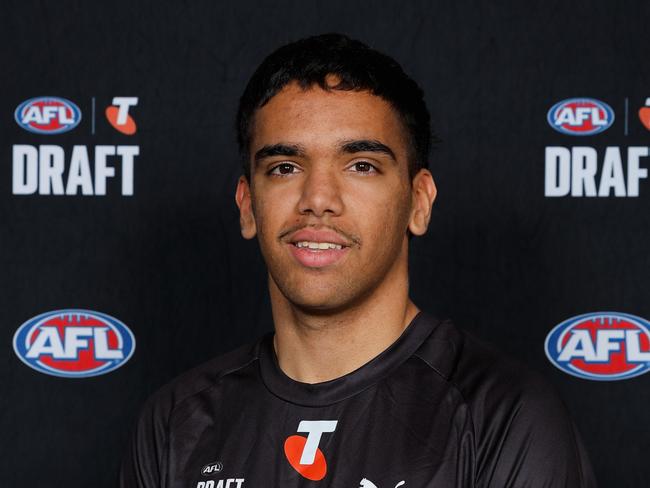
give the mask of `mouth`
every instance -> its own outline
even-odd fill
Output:
[[[326,242],[302,241],[297,242],[291,242],[294,246],[300,249],[308,249],[313,251],[333,249],[340,250],[343,248],[343,245],[334,243]]]
[[[298,263],[307,268],[322,268],[334,265],[340,261],[349,251],[351,247],[355,244],[355,240],[343,235],[340,233],[330,229],[324,229],[304,228],[295,232],[288,234],[288,238],[285,242],[288,246],[291,253]]]
[[[350,248],[337,243],[312,241],[300,241],[293,243],[289,243],[289,250],[297,262],[303,266],[309,268],[324,268],[336,264],[346,255]]]

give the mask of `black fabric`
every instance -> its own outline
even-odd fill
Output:
[[[246,346],[191,371],[158,392],[146,403],[121,471],[121,488],[204,488],[211,479],[215,487],[348,487],[533,488],[589,488],[597,486],[577,432],[557,396],[543,380],[446,321],[444,323],[421,312],[392,346],[356,371],[337,379],[319,384],[303,384],[286,377],[277,364],[271,334],[253,346]],[[285,441],[296,434],[302,420],[337,421],[334,431],[321,434],[318,446],[326,461],[327,473],[319,480],[308,480],[292,467],[284,452]],[[207,476],[201,472],[204,466],[219,461],[223,469]]]
[[[593,147],[597,152],[597,179],[602,175],[607,148],[619,148],[627,177],[627,148],[649,146],[650,134],[638,116],[649,95],[648,0],[559,2],[537,1],[329,0],[325,1],[261,0],[164,2],[147,0],[73,1],[8,0],[0,8],[0,49],[4,76],[1,81],[0,280],[2,320],[0,324],[0,487],[114,488],[131,429],[146,397],[181,373],[271,331],[267,273],[257,242],[242,240],[233,194],[241,169],[234,126],[237,103],[250,76],[267,54],[290,41],[327,32],[342,32],[394,57],[424,90],[440,143],[429,162],[438,190],[428,234],[410,241],[409,294],[418,307],[448,318],[543,375],[558,390],[584,440],[603,488],[650,488],[650,421],[650,374],[622,381],[588,381],[564,373],[548,360],[543,349],[546,335],[565,319],[590,312],[615,311],[649,318],[650,179],[641,179],[639,197],[545,197],[545,147]],[[125,323],[136,337],[136,351],[126,365],[111,373],[81,380],[46,376],[26,366],[13,351],[12,337],[22,323],[46,311],[79,308],[110,314]],[[107,195],[13,195],[13,145],[55,145],[65,149],[65,178],[70,172],[72,151],[78,144],[87,148],[94,178],[96,145],[138,145],[132,196],[122,196],[120,158],[108,158],[117,175],[107,181]],[[13,113],[23,101],[43,95],[65,97],[84,112],[79,126],[68,133],[33,135],[16,124]],[[601,134],[578,137],[559,133],[548,124],[547,113],[555,103],[573,97],[592,97],[612,106],[615,123]],[[140,97],[130,112],[139,129],[132,137],[114,130],[104,112],[116,96]],[[649,168],[650,158],[643,157],[639,166]]]

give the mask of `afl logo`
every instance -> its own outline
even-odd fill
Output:
[[[57,134],[69,131],[75,128],[81,122],[81,112],[78,106],[72,102],[63,98],[47,96],[32,98],[21,103],[16,109],[14,115],[15,119],[19,126],[28,131],[39,134]]]
[[[646,373],[650,368],[650,321],[629,314],[612,312],[598,312],[573,317],[557,325],[548,335],[545,342],[545,349],[547,357],[556,367],[569,374],[585,379],[604,381],[627,379]]]
[[[611,107],[607,104],[598,100],[589,98],[573,98],[561,101],[552,106],[547,115],[547,119],[550,126],[557,131],[567,135],[582,136],[593,135],[604,131],[610,127],[614,121],[614,113]]]
[[[209,476],[220,472],[223,470],[223,464],[219,461],[205,465],[201,470],[201,474],[205,476]]]
[[[28,366],[42,373],[69,378],[81,378],[102,375],[117,369],[129,360],[135,349],[135,339],[128,327],[117,319],[103,313],[77,309],[68,309],[49,312],[36,316],[20,326],[14,335],[13,342],[14,349],[19,358]]]

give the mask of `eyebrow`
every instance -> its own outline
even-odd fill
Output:
[[[347,153],[368,152],[374,152],[386,154],[394,160],[392,161],[398,161],[393,151],[386,145],[376,140],[351,140],[349,141],[344,141],[341,146],[341,152]]]
[[[359,140],[347,140],[341,142],[340,152],[345,153],[352,154],[360,152],[374,152],[388,155],[393,161],[397,161],[395,154],[388,146],[376,140],[364,139]],[[296,144],[278,143],[276,144],[266,145],[255,152],[254,160],[257,165],[265,158],[276,156],[296,156],[303,157],[307,153],[303,146]]]
[[[255,164],[266,158],[276,156],[305,156],[305,150],[301,145],[293,144],[278,143],[276,144],[268,145],[264,146],[255,153],[254,158]]]

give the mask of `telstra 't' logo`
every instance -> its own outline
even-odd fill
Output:
[[[328,420],[308,421],[304,420],[299,423],[297,432],[304,433],[308,433],[307,437],[299,435],[293,435],[287,438],[284,445],[284,451],[287,459],[292,467],[303,477],[313,481],[318,481],[324,478],[327,472],[327,463],[324,454],[318,447],[323,433],[331,433],[335,431],[338,421],[334,420]]]

